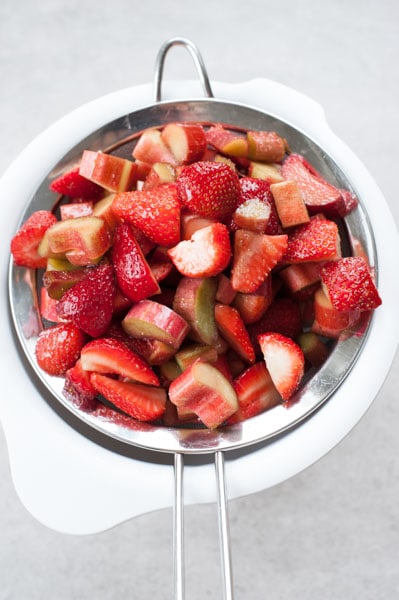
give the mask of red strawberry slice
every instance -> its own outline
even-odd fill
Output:
[[[181,274],[188,277],[198,278],[215,276],[219,274],[228,266],[231,256],[231,248],[229,234],[227,227],[221,223],[216,223],[195,231],[189,240],[183,240],[167,252],[176,267]]]
[[[141,249],[131,228],[127,223],[123,223],[116,228],[114,236],[114,243],[112,251],[112,260],[118,285],[125,296],[134,302],[137,302],[159,292],[160,290],[158,283]]]
[[[349,205],[343,197],[340,190],[326,181],[302,155],[293,153],[287,157],[283,162],[281,172],[285,179],[296,181],[301,192],[308,210],[313,213],[322,211],[327,216],[334,217],[345,216]]]
[[[79,168],[75,168],[61,175],[52,181],[49,187],[51,191],[73,198],[81,198],[87,200],[98,200],[103,196],[104,190],[102,187],[79,174]]]
[[[249,363],[253,363],[255,360],[255,352],[246,328],[238,311],[238,310],[231,306],[218,303],[215,304],[215,316],[216,322],[221,334],[240,357]]]
[[[70,320],[87,334],[93,337],[97,337],[104,334],[111,321],[113,310],[113,301],[115,290],[114,274],[112,266],[106,263],[102,263],[96,267],[88,268],[87,275],[68,290],[64,294],[57,304],[57,312],[59,316],[64,319]]]
[[[56,217],[49,211],[45,210],[40,210],[33,213],[21,227],[12,239],[10,248],[15,264],[30,268],[46,268],[47,259],[38,255],[38,247],[47,229],[57,221]]]
[[[228,425],[243,421],[275,406],[281,402],[281,397],[274,385],[264,361],[253,364],[234,380],[233,384],[237,395],[239,407],[237,411],[226,421]]]
[[[263,283],[270,272],[278,263],[286,252],[287,246],[287,235],[279,235],[271,236],[240,229],[235,233],[231,279],[232,286],[236,291],[244,293],[249,293],[253,292]]]
[[[80,359],[79,358],[72,368],[68,369],[65,375],[65,381],[63,391],[63,395],[78,408],[83,411],[90,412],[96,409],[99,403],[97,397],[97,390],[92,385],[90,381],[90,373],[82,368]]]
[[[222,162],[200,161],[184,167],[177,179],[177,189],[181,203],[193,213],[203,216],[223,220],[233,213],[238,204],[240,196],[240,186],[237,172],[228,165]]]
[[[90,375],[91,383],[98,393],[122,411],[140,421],[150,422],[159,418],[165,413],[166,397],[166,392],[163,388],[150,386],[139,383],[121,381],[95,372]]]
[[[36,357],[39,367],[49,374],[58,376],[62,375],[75,364],[86,341],[86,336],[77,326],[72,323],[61,323],[50,327],[42,331],[39,335],[37,339],[35,350]]]
[[[288,246],[284,258],[285,262],[292,263],[334,260],[341,256],[340,238],[337,224],[333,221],[316,216],[312,218],[309,222],[294,229],[288,236]]]
[[[334,308],[340,311],[351,311],[356,309],[362,311],[376,309],[382,302],[373,280],[367,263],[363,257],[346,257],[339,260],[325,264],[321,269],[320,274],[323,286],[328,295]]]
[[[116,339],[102,337],[88,342],[83,348],[81,352],[81,365],[84,370],[89,371],[94,371],[103,374],[114,374],[139,382],[155,386],[159,385],[159,379],[149,365],[126,345]]]
[[[300,347],[292,339],[277,333],[264,333],[259,336],[258,340],[265,359],[266,366],[270,374],[272,380],[278,392],[285,401],[289,400],[298,389],[304,373],[304,356]]]
[[[258,335],[264,332],[272,332],[279,333],[287,337],[296,338],[302,330],[302,320],[299,305],[290,298],[282,297],[274,300],[261,318],[255,323],[248,326],[248,333],[256,351],[258,351],[259,346],[257,340]]]
[[[270,207],[270,215],[264,233],[271,235],[281,233],[281,228],[272,193],[271,194],[270,184],[268,181],[247,176],[240,178],[240,187],[241,191],[240,200],[240,205],[247,201],[256,199]]]
[[[247,294],[239,292],[236,294],[232,304],[239,312],[243,321],[247,325],[258,321],[263,315],[272,302],[274,294],[271,277],[267,277],[263,284],[254,292]]]
[[[176,245],[180,240],[180,205],[177,194],[176,183],[170,183],[161,185],[150,190],[140,190],[129,192],[120,193],[115,196],[112,206],[112,210],[118,218],[131,224],[138,228],[151,240],[157,244],[170,247]]]

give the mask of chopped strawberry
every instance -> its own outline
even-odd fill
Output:
[[[130,226],[126,222],[117,226],[114,236],[114,243],[112,251],[112,260],[118,285],[123,294],[133,302],[137,302],[159,292],[160,290],[158,283],[140,247]]]
[[[270,213],[264,233],[271,235],[281,233],[281,228],[273,197],[270,188],[270,184],[268,181],[247,176],[240,178],[240,188],[241,192],[240,197],[240,204],[242,204],[249,200],[255,199],[266,204],[270,209]]]
[[[100,265],[88,269],[86,276],[65,292],[57,306],[57,313],[61,318],[70,320],[78,327],[90,336],[95,337],[101,335],[105,332],[111,321],[113,310],[113,301],[115,290],[114,274],[112,266],[106,263],[101,263]]]
[[[56,217],[49,211],[45,210],[40,210],[33,213],[21,227],[17,232],[12,239],[10,248],[13,258],[15,264],[30,268],[46,268],[47,259],[38,254],[38,248],[43,236],[47,229],[57,221]]]
[[[273,300],[273,293],[271,277],[267,277],[263,284],[254,292],[246,294],[246,293],[237,292],[237,293],[232,304],[239,312],[243,321],[246,325],[256,322],[261,318]]]
[[[177,194],[176,183],[170,183],[161,185],[150,190],[140,190],[129,192],[120,193],[115,196],[112,206],[112,210],[117,217],[133,225],[138,228],[151,240],[157,244],[170,247],[176,245],[180,240],[180,205]]]
[[[286,157],[282,165],[282,174],[284,179],[296,181],[302,194],[308,210],[312,213],[323,211],[326,216],[333,217],[345,216],[350,208],[350,204],[343,197],[341,191],[326,181],[306,160],[302,155],[293,153]]]
[[[51,191],[73,198],[81,198],[87,200],[97,200],[101,198],[105,190],[99,185],[91,181],[85,177],[79,174],[79,168],[75,168],[61,175],[52,181],[49,187]]]
[[[363,311],[377,308],[382,302],[377,289],[372,278],[368,265],[364,258],[360,257],[346,257],[333,262],[330,262],[322,266],[320,274],[323,286],[329,297],[335,309],[341,311],[349,311],[357,309]]]
[[[91,383],[97,392],[122,411],[128,414],[139,421],[151,422],[156,420],[164,414],[166,401],[166,390],[160,387],[154,387],[138,383],[122,381],[94,372],[90,376]]]
[[[155,386],[159,385],[159,380],[153,370],[146,362],[124,343],[115,339],[102,337],[89,342],[82,348],[81,355],[81,365],[84,370],[89,371],[94,371],[103,374],[114,374],[139,382]]]
[[[281,297],[274,300],[261,318],[255,323],[248,325],[248,332],[252,342],[257,352],[258,346],[257,339],[258,335],[264,332],[274,332],[295,339],[302,329],[302,320],[299,305],[290,298]]]
[[[246,362],[251,363],[255,362],[255,352],[249,336],[238,310],[231,306],[218,303],[215,304],[215,316],[216,322],[222,336],[226,339],[229,344]]]
[[[264,361],[256,363],[249,367],[234,380],[233,384],[237,395],[239,407],[237,411],[226,421],[228,425],[240,422],[263,412],[275,406],[281,402],[281,398],[274,385]]]
[[[298,389],[304,373],[304,356],[300,346],[290,338],[277,333],[268,333],[266,332],[258,337],[259,344],[263,353],[266,365],[272,380],[278,392],[285,401],[289,400]]]
[[[80,359],[79,358],[72,368],[68,369],[65,375],[65,382],[62,394],[78,408],[87,412],[91,412],[96,409],[99,403],[97,397],[97,391],[90,382],[90,373],[82,368]]]
[[[221,223],[216,223],[194,232],[190,240],[184,240],[178,243],[175,247],[170,249],[168,253],[172,261],[178,270],[182,275],[195,278],[210,277],[215,276],[222,272],[228,265],[231,257],[231,248],[229,234],[227,227]]]
[[[240,229],[235,233],[231,279],[232,286],[237,291],[244,293],[250,293],[255,291],[264,281],[273,268],[277,265],[283,256],[287,248],[287,235],[277,235],[271,236]]]
[[[204,217],[209,217],[223,220],[231,215],[234,211],[238,204],[240,196],[240,190],[239,179],[236,171],[226,164],[221,162],[200,161],[189,165],[183,168],[177,179],[177,184],[178,194],[182,205],[187,207],[190,211]]]
[[[39,335],[37,339],[35,350],[36,357],[39,367],[49,374],[58,376],[62,375],[75,364],[86,341],[86,336],[77,326],[72,323],[61,323],[52,326],[42,331]]]
[[[295,263],[334,260],[341,256],[340,238],[337,224],[333,221],[316,216],[312,218],[308,223],[296,227],[288,236],[288,245],[284,260],[289,263]]]

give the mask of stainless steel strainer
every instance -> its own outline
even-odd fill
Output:
[[[62,393],[63,380],[45,375],[37,366],[34,353],[35,337],[26,337],[26,320],[33,317],[40,323],[38,296],[40,285],[39,274],[14,265],[11,260],[9,271],[9,295],[11,311],[19,343],[30,367],[55,400],[81,421],[86,426],[123,445],[174,455],[175,491],[174,516],[174,543],[175,559],[174,568],[175,596],[177,600],[184,600],[183,493],[184,455],[213,454],[214,458],[218,493],[218,510],[225,600],[233,600],[233,589],[224,463],[225,452],[242,449],[250,452],[255,445],[269,442],[297,427],[328,401],[334,402],[334,393],[350,372],[362,350],[367,338],[367,328],[349,338],[337,340],[327,361],[317,372],[309,374],[289,409],[279,406],[244,422],[216,430],[164,427],[136,422],[113,411],[88,413],[80,410],[66,400]],[[54,209],[54,197],[48,188],[50,180],[76,163],[84,149],[101,150],[129,158],[140,133],[148,127],[161,126],[171,121],[219,122],[236,129],[267,129],[276,131],[289,140],[291,150],[303,154],[321,174],[338,187],[356,191],[347,176],[329,156],[327,152],[303,132],[276,117],[249,106],[215,99],[200,53],[190,41],[182,38],[175,38],[166,42],[161,48],[157,57],[154,84],[154,103],[106,124],[78,143],[62,158],[32,194],[21,217],[21,223],[36,209]],[[167,53],[173,46],[184,46],[193,57],[206,98],[170,101],[161,101],[161,91],[164,63]],[[344,254],[355,254],[359,244],[377,273],[377,258],[372,230],[360,196],[358,207],[340,223]]]

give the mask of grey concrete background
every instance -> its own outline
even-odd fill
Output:
[[[396,0],[278,1],[263,0],[218,2],[114,0],[108,3],[91,0],[2,0],[0,7],[0,173],[29,141],[55,120],[85,102],[112,91],[151,80],[157,50],[163,41],[176,35],[191,38],[201,50],[212,80],[238,82],[257,77],[270,78],[298,89],[323,105],[332,128],[363,161],[385,194],[397,224],[399,220],[398,186],[399,6]],[[304,600],[394,600],[399,598],[399,447],[398,358],[373,405],[352,433],[321,461],[277,487],[229,503],[236,595],[236,600],[274,600],[297,598]],[[47,529],[35,521],[17,499],[11,479],[4,435],[0,430],[0,600],[112,600],[118,598],[170,600],[173,596],[172,575],[171,510],[165,510],[139,517],[102,534],[87,537],[65,536]],[[221,599],[221,593],[215,505],[189,507],[186,512],[187,566],[187,599]],[[194,77],[189,57],[176,50],[174,59],[167,65],[165,77]],[[13,382],[2,382],[3,391]]]

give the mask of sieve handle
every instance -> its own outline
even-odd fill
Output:
[[[184,573],[184,522],[183,499],[183,455],[179,453],[174,454],[174,487],[173,524],[173,531],[174,563],[173,567],[175,592],[175,600],[184,600],[185,596]]]
[[[225,479],[224,456],[222,451],[215,452],[215,463],[218,497],[218,513],[219,531],[222,560],[223,589],[224,593],[223,600],[233,600],[233,581],[232,572],[231,549],[229,525]]]
[[[206,68],[201,55],[198,49],[189,39],[176,37],[165,42],[161,47],[158,53],[156,60],[154,80],[154,102],[160,102],[162,98],[161,90],[164,66],[167,53],[173,46],[182,46],[190,53],[196,67],[204,92],[207,97],[212,98],[213,94]]]
[[[217,486],[218,516],[220,542],[222,561],[223,591],[223,600],[234,600],[233,593],[233,586],[230,537],[225,479],[224,456],[222,451],[215,452],[215,466]],[[181,453],[176,453],[174,463],[174,477],[175,487],[174,510],[173,514],[174,570],[175,600],[185,600],[184,569],[184,526],[183,493],[183,471],[184,467],[183,456]]]

